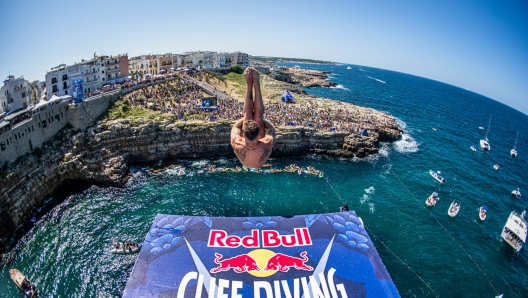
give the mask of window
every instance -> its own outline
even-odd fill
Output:
[[[55,77],[53,78],[52,78],[51,82],[52,84],[56,84],[57,82],[57,78]]]
[[[25,98],[26,96],[26,92],[22,92],[22,98]]]
[[[47,127],[47,123],[45,119],[43,122],[42,120],[42,128],[46,128]]]
[[[59,122],[60,120],[58,113],[56,116],[55,114],[55,122]]]
[[[62,79],[64,81],[68,79],[67,74],[63,74]]]
[[[53,85],[52,88],[52,92],[58,92],[58,90],[57,85]]]
[[[6,146],[5,142],[1,142],[3,143],[0,143],[0,147],[1,151],[5,151],[6,150]]]
[[[65,80],[63,83],[63,89],[67,89],[67,83]]]

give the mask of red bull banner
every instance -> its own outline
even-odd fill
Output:
[[[398,292],[361,221],[353,211],[289,217],[207,217],[158,214],[147,235],[122,297],[233,298],[254,297],[277,298],[400,297]]]

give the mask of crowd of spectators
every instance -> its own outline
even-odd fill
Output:
[[[125,96],[125,102],[133,106],[145,108],[166,113],[171,113],[178,119],[183,120],[196,119],[205,121],[228,120],[236,120],[243,117],[243,102],[223,94],[216,92],[216,108],[204,109],[202,102],[204,95],[196,81],[188,77],[178,77],[178,79],[133,91]],[[265,103],[265,118],[278,126],[299,126],[312,127],[320,131],[345,131],[351,133],[360,133],[365,129],[372,131],[382,126],[397,127],[394,119],[386,114],[378,113],[366,108],[354,108],[330,109],[316,102],[303,102],[294,104],[276,103]],[[202,86],[206,83],[200,82]]]
[[[190,119],[207,121],[226,120],[236,120],[243,117],[243,102],[229,96],[202,82],[197,81],[186,75],[170,74],[144,77],[137,80],[131,80],[119,83],[106,85],[99,89],[91,91],[84,99],[89,101],[89,97],[116,90],[120,90],[125,94],[124,101],[127,105],[173,114],[176,119],[185,121]],[[353,133],[359,133],[365,130],[373,131],[380,127],[397,127],[393,117],[364,108],[351,108],[331,109],[313,101],[308,101],[299,103],[288,104],[282,103],[265,103],[265,118],[277,126],[299,126],[312,127],[320,131],[339,131]],[[31,118],[32,114],[48,108],[59,103],[57,102],[20,115],[11,120],[11,127],[18,123]],[[204,108],[202,101],[204,97],[203,86],[210,90],[214,90],[216,106]]]

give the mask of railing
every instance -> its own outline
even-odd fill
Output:
[[[104,65],[109,66],[119,64],[119,61],[115,62],[109,62],[106,64]]]
[[[107,69],[106,72],[108,73],[119,72],[120,70],[120,68],[115,68],[117,69]]]
[[[98,73],[98,71],[96,70],[92,70],[91,72],[83,73],[83,77],[84,76],[92,74]]]

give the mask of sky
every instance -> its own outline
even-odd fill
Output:
[[[107,55],[127,54],[133,56],[144,54],[178,53],[195,50],[226,51],[241,51],[256,56],[271,56],[323,60],[381,68],[424,77],[467,89],[501,102],[528,115],[528,0],[499,0],[430,1],[408,0],[388,1],[339,0],[327,1],[237,1],[225,0],[219,1],[133,0],[49,1],[0,0],[0,9],[3,13],[0,19],[0,76],[23,76],[29,80],[44,80],[46,71],[62,63],[70,64],[93,57],[94,52]]]

